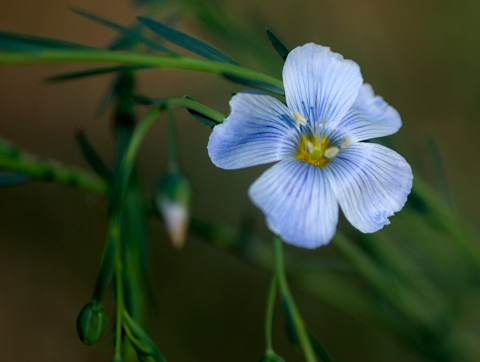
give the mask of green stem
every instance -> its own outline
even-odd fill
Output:
[[[104,180],[86,171],[73,167],[62,164],[57,161],[42,159],[23,151],[18,151],[15,155],[7,154],[0,154],[0,169],[16,172],[28,175],[34,178],[58,183],[81,189],[98,194],[105,195],[107,191],[107,185]]]
[[[122,252],[120,232],[120,210],[117,209],[113,212],[110,223],[110,228],[109,233],[111,237],[116,245],[114,266],[115,280],[116,317],[115,330],[115,352],[113,361],[115,362],[122,361],[122,328],[123,330],[122,318],[124,310],[123,283],[123,273]]]
[[[275,273],[273,274],[271,282],[268,295],[266,313],[265,328],[265,332],[266,346],[267,354],[273,352],[272,335],[272,325],[274,309],[278,283],[277,277]]]
[[[294,301],[289,289],[287,281],[284,267],[282,245],[282,240],[275,235],[273,243],[274,267],[275,273],[278,280],[279,289],[282,294],[285,302],[288,306],[291,314],[293,324],[295,328],[301,348],[302,348],[306,362],[316,362],[316,358],[304,323]]]
[[[127,149],[120,163],[118,189],[116,190],[115,197],[112,207],[112,214],[110,224],[110,233],[116,244],[114,269],[115,275],[116,299],[116,316],[115,339],[115,351],[114,362],[122,361],[122,345],[121,340],[123,327],[122,320],[125,308],[123,290],[123,270],[122,253],[123,251],[121,239],[121,224],[122,212],[129,181],[133,170],[137,154],[142,141],[147,131],[154,121],[162,108],[157,106],[152,108],[137,126],[134,131]]]
[[[0,66],[36,63],[67,62],[117,63],[115,64],[138,65],[149,66],[162,69],[174,69],[189,70],[245,78],[266,83],[276,88],[283,89],[283,83],[279,80],[273,77],[260,72],[232,64],[191,58],[182,56],[162,56],[131,52],[120,52],[97,50],[84,49],[80,50],[62,49],[63,50],[50,50],[30,52],[0,52]]]
[[[171,108],[170,103],[168,103],[166,109],[167,126],[168,142],[168,168],[170,172],[176,172],[179,170],[178,161],[177,146],[176,141],[177,141],[176,137],[175,126]]]
[[[142,141],[146,133],[155,120],[157,115],[164,108],[160,106],[154,106],[147,114],[138,125],[135,129],[127,149],[120,165],[119,176],[118,190],[115,201],[113,204],[112,209],[122,209],[124,199],[127,191],[128,183],[131,177],[138,151]]]

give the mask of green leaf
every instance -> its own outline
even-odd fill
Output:
[[[4,187],[18,185],[31,181],[32,181],[32,178],[24,174],[19,173],[11,172],[0,171],[0,187]]]
[[[209,117],[204,114],[198,112],[187,108],[187,111],[196,119],[202,124],[212,129],[213,129],[213,127],[221,123]],[[191,97],[185,96],[185,98],[195,101],[195,99]]]
[[[283,95],[285,94],[284,89],[265,82],[242,77],[237,75],[233,75],[228,73],[222,73],[222,76],[231,81],[257,89],[284,96]]]
[[[50,82],[69,80],[98,75],[101,75],[115,72],[119,72],[140,70],[153,68],[149,66],[138,66],[122,65],[120,66],[106,67],[96,68],[84,70],[73,72],[59,74],[48,77],[45,81],[52,81]]]
[[[285,61],[289,53],[288,49],[280,39],[272,32],[270,28],[267,27],[266,30],[267,35],[272,44],[275,49],[283,59]]]
[[[92,49],[94,48],[82,45],[59,40],[41,37],[4,32],[0,32],[0,50],[13,51],[24,51],[28,52],[33,51],[39,51],[47,49]]]
[[[128,39],[142,42],[148,46],[152,49],[164,52],[171,54],[175,54],[174,52],[168,49],[162,45],[156,42],[149,38],[143,36],[136,31],[113,22],[104,18],[79,9],[72,8],[72,11],[88,19],[98,23],[102,25],[117,31],[123,35]]]
[[[137,17],[138,21],[149,28],[153,32],[163,37],[169,41],[183,48],[201,56],[214,61],[237,65],[239,64],[229,57],[204,42],[190,36],[161,23],[144,17]]]
[[[113,176],[112,171],[108,168],[94,148],[88,140],[84,132],[82,131],[77,131],[75,135],[77,141],[81,149],[82,153],[86,160],[95,172],[101,177],[107,180],[111,180]]]
[[[315,336],[307,329],[308,336],[311,344],[315,353],[320,360],[320,361],[325,362],[332,362],[332,360],[328,353],[327,353],[325,349]]]

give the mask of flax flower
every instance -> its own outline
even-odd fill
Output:
[[[305,248],[314,248],[329,242],[334,236],[338,219],[339,205],[350,224],[365,233],[375,232],[390,222],[388,218],[403,207],[410,192],[413,178],[410,167],[403,157],[392,150],[378,144],[362,142],[371,139],[396,133],[401,126],[400,115],[380,97],[375,95],[370,85],[364,84],[358,65],[325,47],[310,43],[292,50],[287,57],[283,71],[286,105],[271,96],[257,92],[241,92],[232,97],[230,102],[231,112],[222,124],[215,127],[210,137],[208,148],[210,158],[216,166],[226,169],[235,169],[279,161],[260,176],[249,188],[249,197],[265,214],[268,227],[288,243]]]

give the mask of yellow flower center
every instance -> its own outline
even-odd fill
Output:
[[[320,140],[313,136],[309,135],[307,136],[302,136],[300,140],[298,150],[296,154],[296,158],[300,160],[321,168],[328,164],[329,160],[335,157],[339,153],[339,148],[333,145],[328,142],[326,137],[324,137]]]

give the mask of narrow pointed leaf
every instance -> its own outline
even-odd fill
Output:
[[[138,21],[149,28],[150,30],[171,42],[183,48],[201,56],[214,61],[228,63],[236,65],[239,64],[229,57],[204,42],[190,36],[161,23],[144,17],[137,17]]]
[[[199,113],[191,110],[189,109],[187,109],[190,114],[197,120],[202,124],[212,129],[214,127],[219,124],[219,123],[215,121],[210,118],[206,117]]]
[[[95,68],[73,72],[59,74],[48,77],[46,81],[52,82],[70,80],[76,79],[98,75],[100,75],[117,72],[132,71],[153,68],[148,66],[133,66],[125,65],[123,66],[103,67],[99,68]]]
[[[0,187],[3,187],[19,185],[27,182],[32,181],[32,178],[26,175],[20,173],[8,172],[0,171]]]
[[[104,18],[79,9],[71,9],[76,13],[88,19],[98,23],[102,25],[112,29],[120,33],[127,38],[135,41],[139,41],[145,44],[154,50],[165,52],[171,54],[175,54],[174,52],[168,49],[162,45],[149,38],[143,36],[136,31],[113,22]]]
[[[202,124],[212,129],[213,129],[213,127],[221,123],[218,121],[206,115],[194,110],[187,108],[188,112],[196,119]],[[195,101],[196,100],[192,98],[187,96],[185,98]]]
[[[228,73],[223,73],[222,76],[231,81],[257,89],[261,90],[275,94],[281,95],[283,96],[285,94],[283,89],[274,85],[261,81],[242,77],[237,75],[233,75]]]
[[[267,35],[273,46],[278,53],[283,59],[285,61],[289,53],[288,49],[280,39],[272,32],[270,28],[267,27],[266,30]]]
[[[59,40],[41,37],[5,32],[0,32],[0,50],[9,51],[24,51],[28,52],[33,51],[39,51],[47,49],[92,49],[91,47]]]
[[[106,165],[87,138],[84,132],[78,131],[75,135],[77,141],[81,149],[82,153],[86,160],[95,172],[101,177],[107,180],[111,180],[113,176],[111,171]]]

